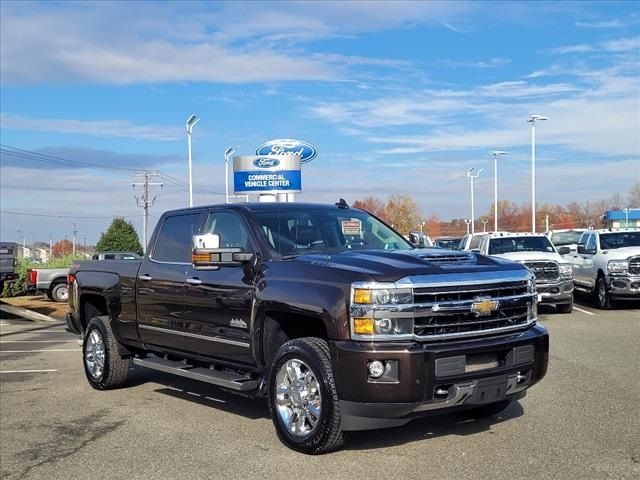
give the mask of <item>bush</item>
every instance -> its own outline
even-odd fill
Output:
[[[53,258],[48,262],[44,264],[40,264],[35,262],[30,259],[18,259],[18,264],[16,268],[17,277],[14,281],[5,282],[3,292],[2,290],[0,297],[13,297],[25,295],[29,293],[30,286],[28,282],[28,270],[35,268],[59,268],[70,267],[74,260],[86,260],[86,257],[77,254],[75,258],[71,255]]]

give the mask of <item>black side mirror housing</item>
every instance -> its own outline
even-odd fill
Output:
[[[558,253],[561,255],[566,255],[570,253],[570,248],[566,246],[563,246],[558,249]]]
[[[195,270],[216,270],[221,267],[226,266],[239,266],[252,263],[255,257],[255,253],[249,253],[245,252],[240,248],[194,248],[192,256],[192,265]]]

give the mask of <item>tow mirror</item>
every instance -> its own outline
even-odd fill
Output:
[[[418,248],[424,248],[426,245],[426,240],[424,234],[420,232],[414,231],[413,231],[409,233],[409,242],[414,246]]]
[[[204,235],[195,235],[193,238],[194,247],[192,251],[192,264],[194,269],[199,270],[216,270],[223,266],[239,266],[253,261],[255,256],[253,253],[247,253],[241,248],[219,248],[219,236],[215,234],[206,234]]]
[[[580,254],[586,254],[586,248],[584,244],[578,244],[577,249],[577,253]]]
[[[570,253],[570,247],[564,246],[563,246],[558,249],[558,253],[561,255],[566,255]]]

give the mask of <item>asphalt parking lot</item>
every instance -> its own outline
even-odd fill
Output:
[[[417,420],[402,428],[356,433],[343,451],[317,457],[298,454],[280,444],[267,414],[266,402],[226,394],[215,387],[161,373],[134,369],[127,388],[105,392],[94,391],[85,380],[77,337],[65,332],[62,323],[32,323],[4,313],[0,318],[0,459],[2,479],[44,478],[51,479],[91,478],[202,479],[236,478],[411,479],[640,479],[640,305],[612,311],[599,311],[587,304],[566,316],[542,309],[541,321],[552,333],[549,375],[501,416],[477,422],[451,415]]]

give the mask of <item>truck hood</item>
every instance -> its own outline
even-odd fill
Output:
[[[554,261],[562,263],[567,263],[567,261],[563,259],[563,257],[557,253],[548,252],[524,251],[522,252],[511,252],[502,254],[494,255],[496,257],[503,258],[509,260],[518,262],[533,261]]]
[[[351,252],[343,252],[335,254],[307,254],[296,257],[294,261],[341,270],[346,270],[356,273],[368,274],[377,281],[393,282],[410,275],[439,274],[483,272],[524,269],[523,266],[496,258],[492,258],[470,252],[461,252],[436,248],[424,248],[411,250],[355,250]]]
[[[624,247],[615,249],[607,250],[603,250],[602,255],[608,260],[624,260],[628,258],[633,256],[640,255],[640,247],[631,246],[633,247]]]

